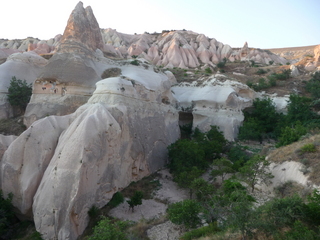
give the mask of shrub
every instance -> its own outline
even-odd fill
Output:
[[[198,143],[192,140],[184,139],[180,139],[168,147],[169,161],[170,159],[169,165],[168,165],[171,172],[175,173],[180,172],[188,171],[191,167],[195,166],[199,168],[200,169],[204,169],[208,166],[208,162],[206,162],[205,157],[205,153],[204,151]]]
[[[98,216],[99,212],[99,208],[94,205],[89,209],[88,214],[90,218],[94,218],[94,217]]]
[[[306,144],[302,146],[300,150],[301,150],[302,153],[309,152],[315,152],[316,150],[316,148],[314,144],[312,143],[308,143],[310,144]]]
[[[315,99],[320,98],[320,72],[316,72],[311,79],[307,82],[306,87],[305,87],[308,92],[311,93],[312,97]]]
[[[293,127],[288,127],[288,126],[283,129],[278,142],[275,147],[279,147],[287,145],[299,140],[301,136],[305,135],[307,133],[307,129],[301,125],[301,122],[297,122],[295,126]]]
[[[218,228],[216,223],[211,223],[207,226],[201,227],[197,229],[194,229],[184,234],[181,238],[181,239],[186,240],[190,240],[197,239],[201,237],[205,237],[211,235],[220,231],[220,229]]]
[[[12,202],[13,195],[11,194],[9,194],[7,198],[4,198],[3,195],[2,190],[0,190],[0,238],[1,240],[3,236],[4,238],[2,239],[9,239],[10,237],[10,231],[12,227],[12,225],[14,221],[14,214]]]
[[[256,73],[256,74],[261,75],[267,73],[267,71],[263,69],[258,69]]]
[[[190,199],[175,203],[174,203],[170,205],[169,206],[167,210],[169,219],[174,223],[179,225],[183,224],[185,227],[190,228],[194,228],[198,226],[201,222],[199,215],[201,208],[198,202],[194,200],[188,200]]]
[[[135,191],[134,195],[129,199],[131,200],[127,200],[127,202],[129,205],[129,209],[131,208],[133,213],[134,209],[134,207],[142,204],[143,193],[140,191]]]
[[[109,206],[113,208],[124,202],[124,195],[123,197],[122,193],[118,192],[116,192],[113,196],[111,200],[109,201],[108,206]]]
[[[9,88],[8,89],[8,95],[7,95],[9,103],[13,106],[19,107],[21,111],[24,111],[26,107],[30,100],[32,93],[32,84],[28,84],[25,80],[16,79],[16,77],[12,77]]]
[[[274,61],[269,61],[269,65],[273,65]]]
[[[209,74],[213,73],[212,72],[212,71],[209,67],[205,69],[205,72]]]
[[[224,68],[226,63],[224,62],[219,62],[217,65],[218,68],[220,69]]]
[[[124,232],[124,230],[130,225],[126,222],[120,221],[113,223],[112,223],[110,219],[103,217],[98,223],[98,225],[94,227],[94,231],[92,235],[87,239],[92,240],[127,240],[127,238]]]
[[[140,65],[138,61],[139,60],[134,59],[136,60],[131,61],[130,64],[138,66],[139,65]]]

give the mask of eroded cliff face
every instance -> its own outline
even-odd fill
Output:
[[[97,83],[97,88],[90,100],[73,114],[62,116],[50,116],[35,122],[20,136],[10,145],[1,162],[1,186],[5,195],[12,191],[14,196],[13,203],[23,215],[34,219],[38,231],[47,239],[75,239],[83,232],[88,222],[88,210],[93,206],[102,207],[109,201],[115,192],[129,185],[131,181],[136,181],[165,165],[167,157],[167,146],[177,140],[180,134],[178,124],[178,114],[172,105],[175,103],[170,91],[171,81],[165,74],[154,77],[152,83],[146,84],[148,79],[123,77],[108,78]]]

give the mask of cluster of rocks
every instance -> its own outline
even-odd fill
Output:
[[[257,49],[250,49],[246,43],[242,49],[234,49],[215,40],[189,31],[166,31],[160,34],[126,35],[111,29],[101,30],[90,7],[84,8],[80,1],[69,18],[64,34],[47,41],[30,38],[23,40],[0,40],[0,118],[12,117],[12,110],[6,99],[7,89],[13,76],[33,84],[33,93],[24,116],[24,122],[29,128],[17,138],[0,136],[0,153],[2,157],[0,164],[0,187],[5,195],[13,193],[13,203],[19,212],[21,218],[33,219],[37,229],[45,239],[76,239],[84,231],[89,219],[87,212],[93,206],[102,207],[109,201],[114,193],[121,189],[164,166],[167,160],[167,147],[180,137],[179,120],[183,122],[183,114],[204,132],[212,125],[218,125],[228,140],[234,140],[243,119],[242,109],[252,106],[252,100],[260,96],[247,86],[217,74],[199,82],[177,84],[174,75],[168,71],[161,71],[153,65],[168,67],[194,68],[204,64],[211,66],[226,58],[230,61],[252,61],[267,64],[271,61],[283,64],[284,59],[268,52]],[[139,56],[146,61],[138,66],[131,65],[127,58],[134,55]],[[277,105],[283,108],[284,99],[275,99]]]

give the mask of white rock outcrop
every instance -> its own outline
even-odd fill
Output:
[[[252,105],[252,100],[257,96],[255,92],[247,86],[238,82],[225,79],[227,78],[223,75],[216,74],[199,85],[198,82],[188,83],[182,83],[172,87],[172,90],[179,103],[180,108],[183,111],[192,113],[193,119],[193,128],[197,127],[202,131],[206,131],[210,130],[210,126],[214,125],[218,126],[228,140],[234,140],[238,133],[238,129],[244,119],[242,110]]]
[[[166,164],[167,146],[179,138],[178,114],[172,105],[176,103],[170,92],[171,79],[163,74],[155,75],[140,74],[132,68],[125,71],[126,77],[117,77],[105,79],[97,83],[97,88],[89,102],[78,109],[75,113],[64,116],[50,116],[34,122],[29,128],[10,145],[1,162],[0,185],[5,195],[12,191],[14,196],[13,204],[26,217],[33,218],[37,229],[45,239],[75,239],[83,232],[88,222],[88,210],[93,206],[102,207],[109,201],[115,192],[125,187],[132,181],[136,181],[160,168]]]

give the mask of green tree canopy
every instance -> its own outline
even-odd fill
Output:
[[[19,107],[23,112],[30,100],[30,98],[32,94],[32,84],[28,84],[25,80],[16,79],[16,77],[12,77],[9,88],[8,89],[8,95],[7,95],[9,103],[13,106]]]

